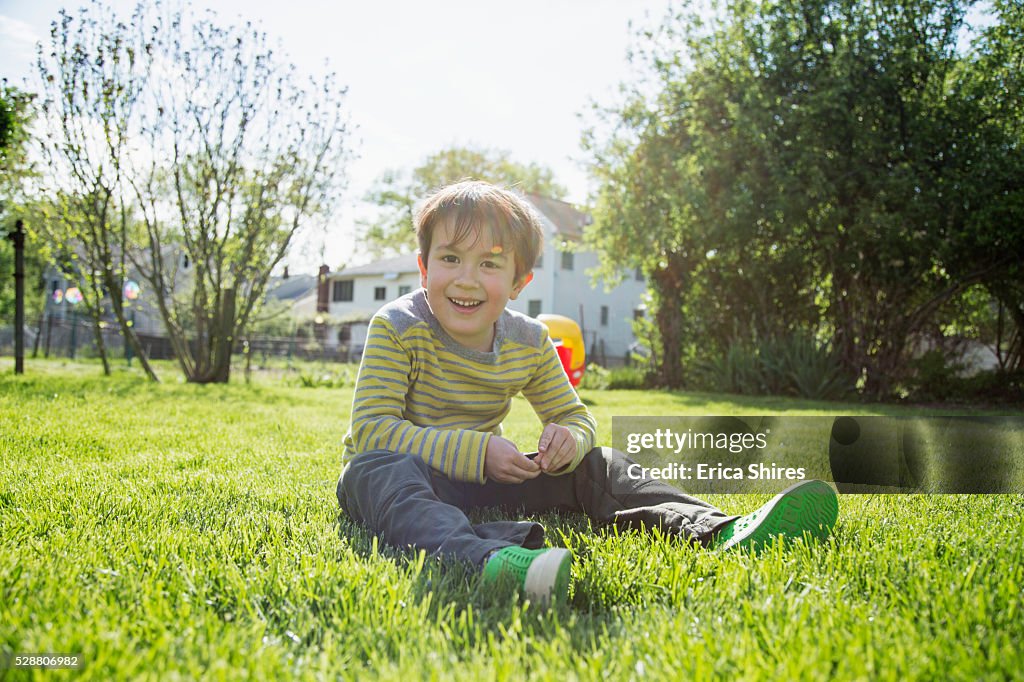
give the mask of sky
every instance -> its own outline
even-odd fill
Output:
[[[356,125],[355,148],[360,157],[349,166],[349,185],[326,235],[305,240],[289,257],[290,272],[314,272],[321,259],[333,268],[367,260],[353,250],[355,218],[373,214],[362,198],[377,177],[387,169],[413,169],[432,153],[456,144],[509,151],[514,160],[550,167],[572,202],[584,203],[590,190],[579,143],[585,123],[580,117],[591,101],[613,102],[618,84],[633,77],[626,56],[634,32],[628,24],[645,25],[664,14],[669,0],[520,0],[514,3],[485,0],[365,0],[264,2],[236,0],[194,1],[195,8],[213,8],[225,23],[241,17],[260,23],[271,39],[279,41],[289,60],[308,73],[324,73],[326,63],[349,88],[346,104],[351,122]],[[62,6],[72,11],[85,3],[54,0],[0,0],[0,75],[17,87],[33,76],[34,44],[46,37]],[[127,16],[135,2],[113,0],[112,5]]]

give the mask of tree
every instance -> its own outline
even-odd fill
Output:
[[[49,171],[44,179],[43,192],[53,197],[59,220],[46,223],[54,249],[67,253],[74,268],[63,274],[79,282],[83,297],[83,304],[93,322],[94,336],[106,375],[111,373],[101,326],[108,301],[127,344],[131,345],[149,379],[158,379],[125,313],[123,286],[128,274],[129,229],[131,218],[125,196],[127,167],[132,150],[131,125],[148,78],[150,64],[144,63],[144,53],[135,46],[131,32],[110,11],[95,1],[90,10],[84,10],[76,17],[64,10],[51,27],[49,50],[40,45],[36,64],[42,85],[41,122],[44,128],[38,139]]]
[[[820,305],[818,319],[808,320],[790,305],[782,305],[810,323],[806,331],[830,339],[851,376],[864,376],[868,395],[883,397],[904,365],[909,341],[933,312],[945,289],[954,284],[935,273],[936,248],[942,237],[928,159],[949,142],[937,121],[937,96],[957,58],[955,47],[964,7],[955,5],[829,2],[782,0],[752,8],[736,8],[730,16],[732,30],[714,36],[701,83],[705,101],[718,99],[724,90],[731,110],[719,119],[697,113],[705,134],[715,145],[746,150],[739,164],[721,153],[709,156],[710,169],[724,179],[724,198],[710,217],[756,246],[759,260],[778,260],[793,253],[794,285],[817,288]]]
[[[36,273],[35,277],[26,277],[26,313],[29,319],[38,315],[43,303],[44,284],[41,277],[45,265],[46,255],[37,236],[37,224],[25,210],[24,183],[29,180],[35,171],[28,157],[29,127],[34,115],[32,95],[10,86],[4,80],[0,85],[0,226],[4,228],[0,232],[0,320],[14,320],[13,245],[5,236],[13,230],[15,221],[20,218],[25,222],[26,239],[24,252],[26,273]]]
[[[761,224],[764,216],[780,216],[784,230],[768,230],[779,255],[788,251],[784,237],[797,234],[805,255],[795,261],[816,266],[797,280],[815,284],[821,295],[820,320],[812,331],[830,338],[851,375],[863,377],[865,396],[885,398],[905,375],[914,342],[942,315],[943,305],[979,282],[1007,272],[1014,262],[1014,232],[1013,201],[982,190],[978,182],[1004,190],[1012,173],[986,173],[996,167],[1021,169],[1021,157],[1003,135],[996,144],[982,144],[978,130],[993,111],[984,111],[976,104],[982,98],[957,86],[958,74],[976,61],[976,55],[958,50],[967,2],[915,3],[885,2],[864,3],[781,0],[735,18],[744,40],[720,42],[718,70],[744,81],[728,137],[742,136],[747,155],[730,193],[747,188],[755,199],[755,212],[736,212],[738,227]],[[1002,216],[986,226],[985,214],[995,209]],[[971,247],[979,238],[998,248]],[[731,215],[719,211],[716,217],[728,223]]]
[[[933,323],[946,301],[1012,266],[1006,253],[964,248],[985,232],[1005,237],[991,242],[1008,245],[1005,212],[992,230],[982,229],[980,205],[951,222],[954,197],[962,203],[966,179],[953,162],[970,146],[975,162],[1000,163],[1012,145],[974,146],[969,136],[976,108],[951,104],[951,80],[967,58],[957,52],[966,2],[925,3],[777,0],[769,3],[733,3],[708,27],[678,12],[639,54],[653,75],[655,99],[638,87],[626,105],[605,111],[605,121],[617,126],[610,140],[588,139],[596,175],[603,180],[593,238],[611,266],[636,260],[622,254],[638,250],[653,281],[675,259],[686,255],[683,281],[668,300],[688,328],[682,338],[666,327],[661,336],[705,354],[722,353],[736,343],[762,344],[796,332],[831,343],[850,377],[863,377],[866,395],[884,398],[899,378],[916,335]],[[984,210],[1007,210],[1012,203],[992,195]],[[666,383],[679,386],[681,367],[665,369]],[[649,238],[648,229],[661,236],[657,243],[635,243]],[[640,219],[644,237],[630,236],[637,223]],[[954,253],[965,257],[959,267],[951,268]],[[1008,166],[1021,168],[1013,154]]]
[[[697,225],[688,209],[693,207],[696,197],[688,197],[693,169],[676,162],[692,150],[693,141],[686,128],[658,115],[657,108],[648,107],[640,95],[634,91],[631,101],[619,110],[603,112],[616,118],[619,127],[611,140],[598,142],[591,131],[584,139],[584,147],[592,153],[591,170],[601,184],[594,212],[596,222],[584,237],[601,255],[601,275],[610,283],[625,270],[642,268],[650,285],[654,312],[661,349],[652,349],[660,361],[658,383],[672,387],[680,387],[684,381],[683,360],[684,339],[696,337],[685,313],[689,276],[704,252],[700,250],[700,237],[693,232]],[[664,89],[658,98],[667,108],[685,107],[688,94],[683,88]]]
[[[96,171],[96,190],[68,193],[106,208],[104,215],[118,219],[106,230],[119,241],[103,255],[111,262],[126,256],[154,298],[186,380],[200,383],[229,381],[232,346],[261,304],[270,271],[283,258],[297,232],[327,217],[343,186],[348,132],[341,103],[346,91],[336,85],[334,75],[306,79],[276,57],[264,35],[250,24],[222,28],[211,13],[197,20],[179,10],[168,11],[158,2],[139,5],[129,21],[120,21],[94,4],[95,16],[85,11],[76,20],[64,12],[52,35],[52,62],[40,57],[40,70],[55,108],[61,98],[93,96],[97,107],[67,111],[68,125],[57,128],[58,149],[70,148]],[[80,143],[71,130],[93,131],[102,127],[101,143]],[[120,281],[106,287],[119,319]],[[103,241],[104,233],[85,233],[80,239],[91,245]],[[103,271],[123,275],[125,269],[116,265]]]
[[[364,200],[379,207],[380,211],[374,220],[360,222],[360,243],[370,253],[379,257],[410,252],[417,246],[413,228],[414,206],[431,192],[447,184],[465,179],[478,179],[558,199],[564,198],[567,190],[556,182],[551,171],[534,163],[524,164],[512,160],[507,151],[452,147],[431,155],[408,175],[402,171],[390,170],[380,175]]]
[[[1024,252],[1024,185],[1021,181],[1024,164],[1024,111],[1019,104],[1024,100],[1024,7],[1018,2],[997,0],[991,4],[996,20],[985,28],[972,46],[972,59],[965,61],[954,73],[950,84],[959,140],[955,150],[942,159],[946,168],[941,188],[950,232],[958,238],[946,241],[942,266],[962,280],[974,273],[989,296],[988,301],[974,299],[973,307],[989,308],[991,326],[989,338],[1003,371],[1024,371],[1024,266],[1019,255]]]
[[[8,85],[5,78],[0,84],[0,165],[0,169],[5,187],[5,204],[11,190],[7,184],[26,171],[27,164],[25,149],[28,135],[27,130],[31,117],[32,96]]]

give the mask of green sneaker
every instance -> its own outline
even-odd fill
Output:
[[[717,533],[713,541],[713,548],[720,551],[746,547],[756,552],[771,542],[773,538],[792,539],[799,538],[806,534],[818,540],[823,540],[829,535],[838,515],[838,505],[837,496],[830,486],[822,481],[808,480],[791,486],[754,512],[734,520]]]
[[[493,583],[499,581],[504,575],[512,576],[515,582],[530,600],[546,605],[554,601],[567,602],[572,556],[569,550],[558,548],[531,550],[516,546],[508,546],[494,553],[483,567],[483,583]]]

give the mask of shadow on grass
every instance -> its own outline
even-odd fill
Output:
[[[514,514],[497,509],[471,510],[467,515],[472,524],[515,519],[538,522],[544,526],[548,545],[569,548],[574,554],[573,585],[568,603],[546,608],[524,601],[512,582],[481,586],[479,569],[464,562],[425,557],[424,553],[385,546],[342,512],[337,518],[339,534],[363,559],[389,561],[413,574],[413,594],[418,601],[429,600],[429,620],[457,623],[468,617],[477,626],[459,648],[468,656],[490,636],[505,637],[512,624],[520,624],[533,636],[567,637],[572,649],[582,656],[594,651],[601,634],[624,627],[624,616],[654,605],[671,606],[668,588],[651,590],[651,585],[660,581],[653,573],[663,573],[676,582],[714,571],[710,553],[679,537],[654,530],[620,530],[613,526],[596,528],[584,514],[554,512],[536,515]],[[660,559],[652,563],[650,554],[656,554]]]
[[[643,399],[638,403],[637,395],[648,396],[657,395],[659,407],[701,410],[701,414],[708,414],[708,408],[721,404],[721,414],[784,414],[792,412],[821,412],[839,414],[904,416],[915,415],[947,416],[953,414],[972,415],[976,414],[1009,415],[1015,414],[1011,406],[991,405],[925,405],[848,401],[830,401],[806,399],[787,396],[751,396],[736,394],[678,391],[663,389],[647,389],[642,391],[624,390],[592,391],[581,391],[581,398],[586,405],[595,393],[601,393],[603,406],[624,407],[643,405]]]

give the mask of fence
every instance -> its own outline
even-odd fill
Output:
[[[87,319],[47,318],[41,326],[25,325],[25,357],[98,357],[93,321]],[[327,362],[359,362],[362,351],[362,345],[326,346],[313,338],[254,336],[236,340],[232,352],[239,355],[250,353],[253,363],[265,364],[272,358],[291,358]],[[139,341],[149,359],[174,359],[175,355],[169,339],[163,336],[138,334]],[[108,323],[101,331],[108,357],[125,357],[124,341],[116,324]],[[0,326],[0,355],[11,355],[14,351],[13,325]],[[193,354],[197,350],[192,341]]]

